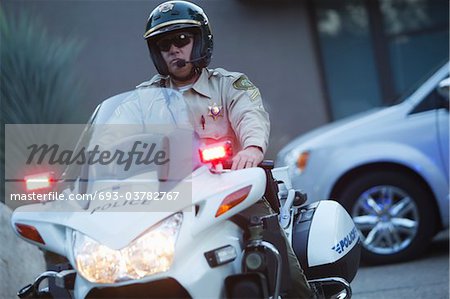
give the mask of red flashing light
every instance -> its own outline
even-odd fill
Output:
[[[228,158],[232,157],[232,151],[231,142],[227,141],[228,142],[218,143],[212,144],[206,147],[199,150],[201,162],[204,163],[217,163],[221,161],[227,160]]]
[[[25,179],[26,189],[28,191],[34,191],[44,189],[51,187],[53,181],[51,173],[47,172],[48,173],[43,173],[32,175],[27,176],[23,179]]]

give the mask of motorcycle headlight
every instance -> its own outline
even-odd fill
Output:
[[[177,213],[155,225],[133,241],[127,246],[119,250],[115,250],[101,244],[79,232],[75,231],[73,237],[74,241],[73,246],[76,266],[80,274],[89,281],[97,283],[111,283],[140,278],[169,270],[172,264],[175,250],[175,245],[182,221],[182,213]]]

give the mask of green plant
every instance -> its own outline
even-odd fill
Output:
[[[49,35],[42,23],[37,19],[29,14],[21,12],[16,15],[9,15],[0,8],[0,93],[1,109],[0,118],[1,122],[0,143],[1,175],[2,182],[0,188],[4,189],[4,148],[5,140],[4,136],[5,124],[47,124],[70,123],[76,120],[75,112],[77,103],[82,99],[83,89],[82,83],[74,71],[77,55],[81,49],[80,42],[74,39],[53,37]],[[1,198],[3,202],[3,189]]]

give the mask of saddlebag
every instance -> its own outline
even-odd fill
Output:
[[[359,234],[350,216],[347,212],[339,203],[329,200],[324,200],[307,205],[301,208],[299,216],[295,222],[293,230],[293,248],[298,258],[308,280],[329,277],[337,277],[344,278],[347,282],[351,282],[356,274],[359,266],[361,245]]]

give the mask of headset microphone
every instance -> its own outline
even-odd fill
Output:
[[[187,61],[183,59],[178,59],[176,62],[176,66],[180,68],[185,66],[186,64],[191,63],[202,60],[202,59],[206,58],[206,54],[205,56],[202,56],[202,57]]]

